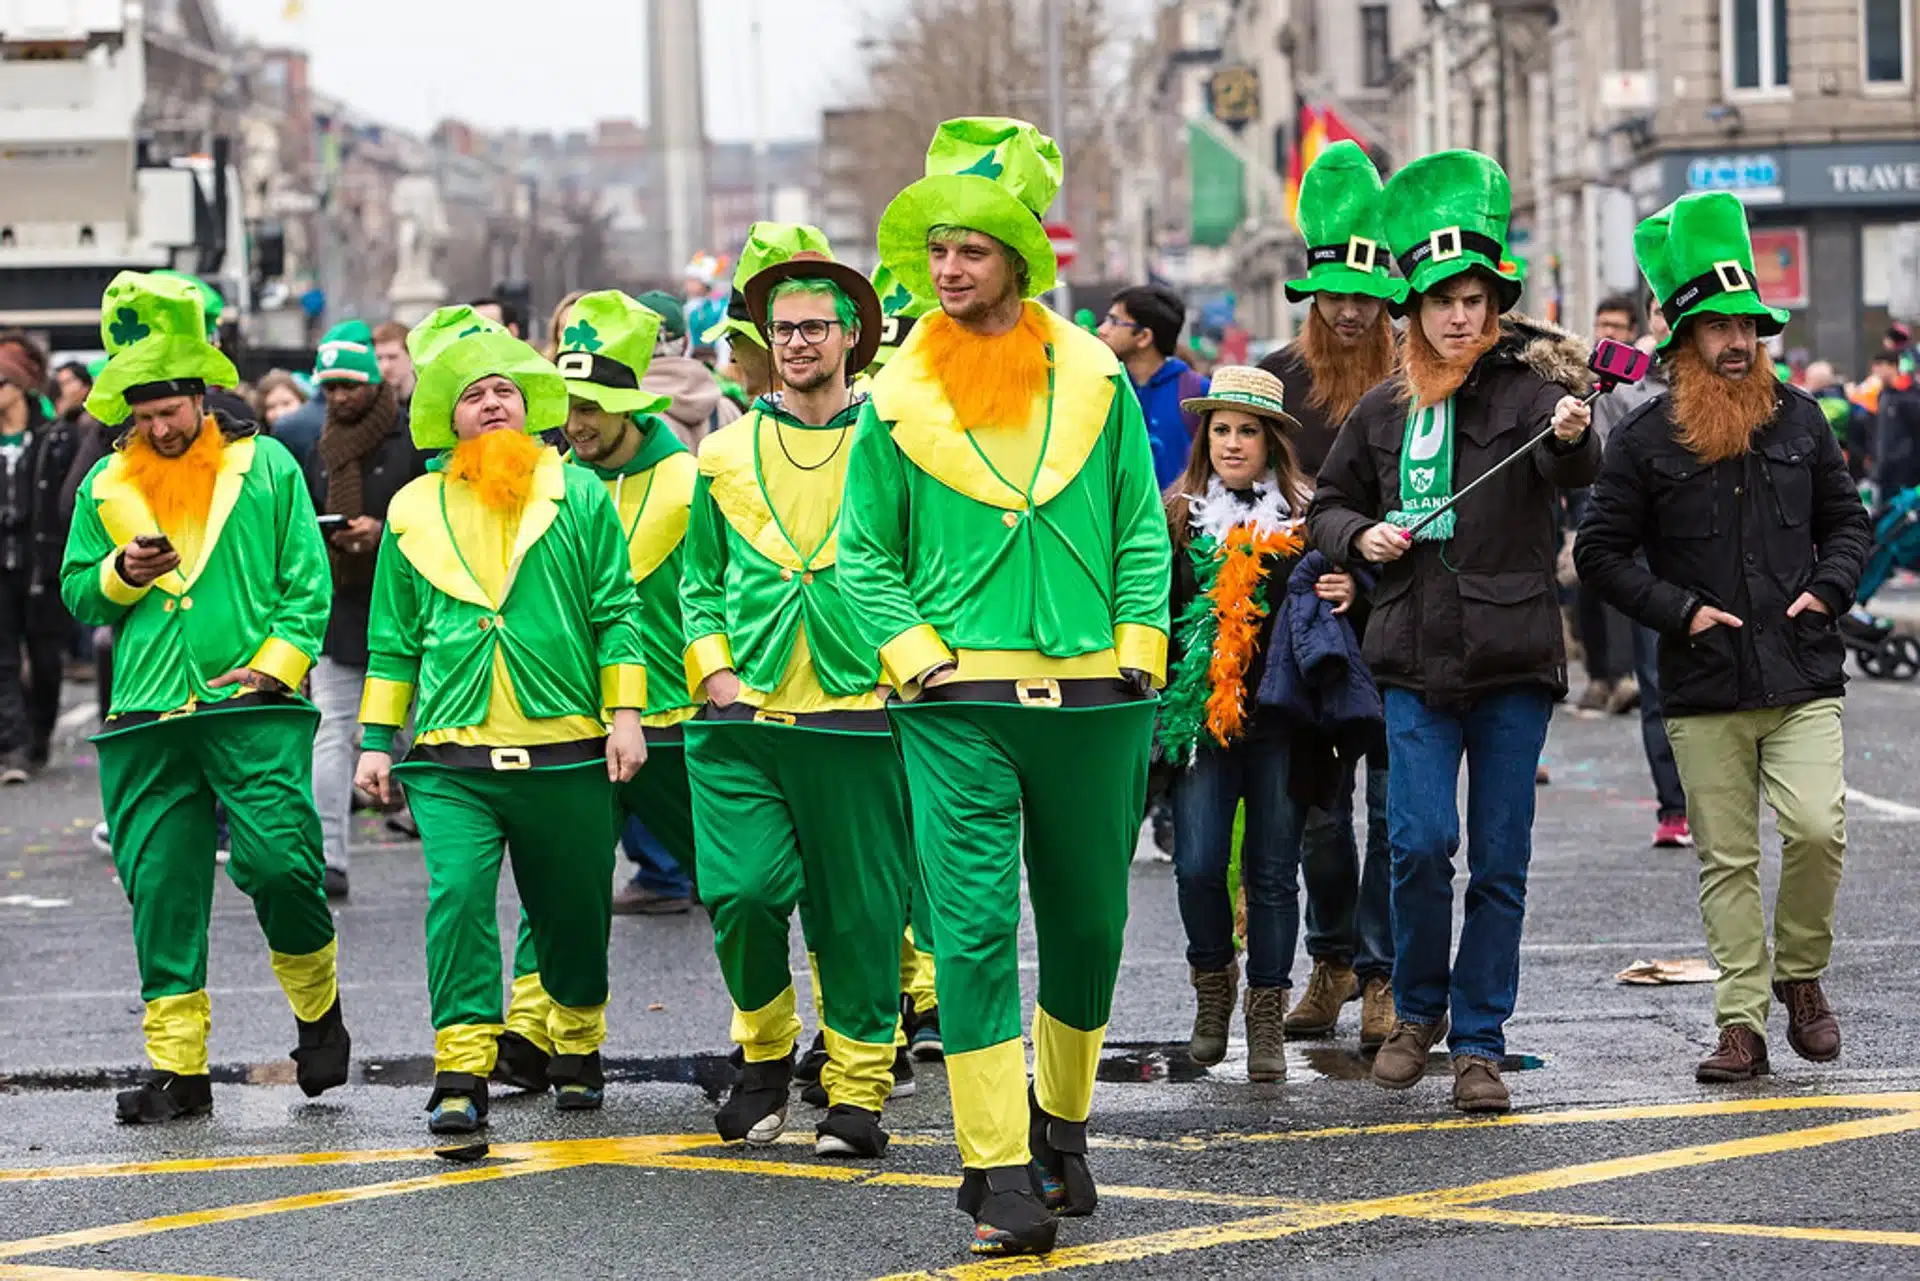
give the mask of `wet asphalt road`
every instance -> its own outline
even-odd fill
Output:
[[[1508,1076],[1520,1111],[1504,1123],[1467,1122],[1449,1110],[1444,1068],[1406,1095],[1377,1090],[1354,1053],[1358,1007],[1350,1006],[1335,1042],[1294,1045],[1286,1083],[1249,1085],[1238,1056],[1202,1075],[1177,1053],[1191,1014],[1169,866],[1136,862],[1129,944],[1094,1113],[1101,1212],[1065,1225],[1049,1267],[1116,1276],[1458,1276],[1920,1275],[1920,1086],[1912,1012],[1920,995],[1913,858],[1920,849],[1920,687],[1857,681],[1848,709],[1851,844],[1830,993],[1846,1028],[1844,1058],[1822,1067],[1792,1058],[1776,1012],[1773,1077],[1749,1087],[1697,1087],[1690,1069],[1713,1039],[1707,987],[1621,987],[1612,976],[1635,958],[1703,956],[1691,855],[1647,848],[1653,815],[1635,720],[1556,716],[1541,805],[1512,1052],[1540,1062]],[[34,787],[0,793],[0,1277],[163,1276],[281,1279],[701,1276],[864,1278],[931,1269],[961,1276],[1019,1276],[1033,1266],[970,1265],[950,1190],[956,1164],[940,1066],[922,1067],[916,1094],[889,1107],[895,1146],[881,1163],[830,1164],[811,1155],[812,1112],[796,1100],[788,1144],[752,1154],[711,1142],[708,1119],[726,1081],[726,1004],[701,917],[616,920],[607,1111],[561,1118],[542,1099],[496,1098],[489,1160],[457,1165],[433,1156],[421,1112],[430,1046],[421,933],[425,880],[416,852],[363,820],[351,900],[338,907],[345,1005],[359,1060],[355,1084],[310,1104],[290,1085],[292,1027],[246,901],[223,881],[216,900],[212,963],[216,1113],[208,1120],[135,1131],[111,1123],[111,1089],[142,1062],[126,902],[86,832],[100,811],[84,742]]]

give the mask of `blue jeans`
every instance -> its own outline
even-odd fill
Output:
[[[625,855],[637,866],[632,882],[635,886],[670,898],[689,898],[692,893],[692,885],[668,851],[660,844],[637,818],[628,815],[622,832],[621,841]]]
[[[1545,739],[1553,701],[1545,689],[1523,686],[1483,695],[1463,712],[1433,710],[1416,694],[1397,688],[1385,692],[1389,750],[1389,822],[1393,856],[1392,910],[1396,955],[1393,979],[1397,1015],[1408,1022],[1431,1023],[1450,1014],[1449,1048],[1455,1056],[1472,1054],[1498,1059],[1505,1053],[1504,1024],[1514,1009],[1535,803],[1535,771]],[[1468,767],[1467,838],[1469,875],[1462,932],[1450,973],[1453,860],[1461,842],[1457,784],[1463,755]]]
[[[1312,809],[1307,817],[1303,848],[1303,874],[1307,892],[1305,915],[1307,953],[1314,959],[1351,965],[1362,981],[1392,976],[1394,957],[1391,909],[1392,860],[1388,829],[1388,770],[1369,759],[1366,770],[1367,837],[1364,867],[1361,861],[1354,828],[1357,761],[1342,764],[1337,804],[1333,810]]]
[[[1228,893],[1228,872],[1236,807],[1244,799],[1246,811],[1241,870],[1247,905],[1247,982],[1250,987],[1283,988],[1290,986],[1289,973],[1299,926],[1298,879],[1303,815],[1288,793],[1289,751],[1285,735],[1243,741],[1226,750],[1202,749],[1193,765],[1177,774],[1172,789],[1175,823],[1174,860],[1179,906],[1188,941],[1187,961],[1194,969],[1217,972],[1233,962],[1233,906]]]
[[[1656,792],[1659,819],[1685,818],[1687,811],[1686,798],[1674,756],[1664,726],[1658,671],[1658,637],[1652,629],[1635,625],[1634,649],[1644,750]]]

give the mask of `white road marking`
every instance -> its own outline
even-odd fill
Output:
[[[0,897],[0,906],[21,906],[31,908],[53,908],[71,906],[71,900],[59,898],[44,898],[27,894],[15,894]]]
[[[1846,800],[1873,812],[1875,816],[1903,821],[1920,821],[1920,807],[1878,797],[1855,788],[1847,788]]]
[[[71,708],[61,714],[57,722],[57,731],[63,735],[75,733],[89,726],[96,720],[98,715],[97,708],[91,703],[84,703]]]

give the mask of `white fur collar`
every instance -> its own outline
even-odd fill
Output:
[[[1227,488],[1217,474],[1210,477],[1205,495],[1192,495],[1188,501],[1189,523],[1194,533],[1206,536],[1218,544],[1233,527],[1250,524],[1258,534],[1277,533],[1290,523],[1291,509],[1285,497],[1279,492],[1274,474],[1270,472],[1253,485],[1254,500],[1250,506]]]

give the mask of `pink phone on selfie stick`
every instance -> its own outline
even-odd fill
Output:
[[[1636,383],[1645,378],[1651,367],[1652,355],[1634,346],[1609,339],[1601,339],[1590,357],[1589,366],[1597,379],[1596,391],[1586,399],[1590,401],[1600,394],[1622,384]]]

